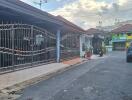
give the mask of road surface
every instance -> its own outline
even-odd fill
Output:
[[[125,53],[123,52],[112,52],[112,53],[103,58],[92,60],[85,63],[67,71],[49,79],[41,82],[32,86],[30,86],[22,91],[22,95],[21,96],[18,100],[132,100],[132,63],[126,63],[125,57]]]

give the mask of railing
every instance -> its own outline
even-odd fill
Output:
[[[26,67],[31,66],[33,66],[37,64],[45,63],[51,61],[55,61],[56,56],[55,58],[56,39],[55,35],[49,32],[44,29],[39,28],[35,26],[24,24],[1,24],[0,27],[0,72],[6,71],[10,71]]]

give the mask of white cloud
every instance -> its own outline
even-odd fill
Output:
[[[128,2],[128,0],[118,0],[120,6],[121,5],[122,5]]]
[[[99,20],[101,20],[103,21],[103,25],[110,25],[114,23],[114,19],[118,18],[123,19],[123,20],[127,18],[128,19],[130,15],[132,17],[130,13],[131,12],[131,8],[130,8],[132,4],[132,0],[116,0],[116,1],[114,4],[113,2],[109,3],[105,2],[105,0],[100,1],[94,0],[79,0],[74,2],[73,2],[64,6],[63,7],[58,9],[51,12],[49,13],[56,15],[60,15],[80,26],[86,29],[90,27],[96,27],[94,26],[98,25]],[[126,12],[130,11],[129,13]],[[128,10],[129,7],[130,10]],[[123,10],[125,10],[126,8],[126,11]],[[127,6],[128,5],[130,6]]]
[[[64,17],[69,20],[85,29],[88,29],[89,27],[93,27],[97,26],[100,20],[103,22],[103,25],[110,25],[114,24],[114,20],[118,18],[119,19],[124,20],[131,19],[132,17],[132,9],[131,4],[132,6],[132,0],[72,0],[72,1],[70,4],[69,1],[71,0],[54,0],[57,2],[61,2],[63,1],[65,5],[61,8],[56,9],[49,13],[56,15],[60,15]],[[39,2],[39,0],[20,0],[37,7],[39,7],[32,2],[36,1],[34,2]],[[109,2],[105,2],[107,1],[111,1],[111,3]],[[67,1],[68,3],[66,3]]]

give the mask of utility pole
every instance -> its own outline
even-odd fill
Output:
[[[102,30],[102,26],[103,22],[102,19],[103,17],[101,16],[103,16],[101,11],[100,11],[97,13],[98,19],[99,17],[98,22],[98,29]]]
[[[102,21],[100,19],[99,24],[99,26],[102,27]]]
[[[40,10],[42,8],[42,4],[45,3],[47,3],[47,0],[40,0],[39,2],[35,2],[33,3],[40,6]]]
[[[99,24],[100,30],[102,30],[102,26],[103,22],[102,19],[102,15],[103,14],[99,13]]]

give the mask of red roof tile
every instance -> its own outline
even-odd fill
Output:
[[[124,32],[132,32],[132,24],[127,24],[125,25],[124,25],[116,29],[115,29],[111,31],[115,33]]]
[[[101,34],[105,32],[103,31],[98,29],[92,28],[89,29],[85,32],[88,34]]]

